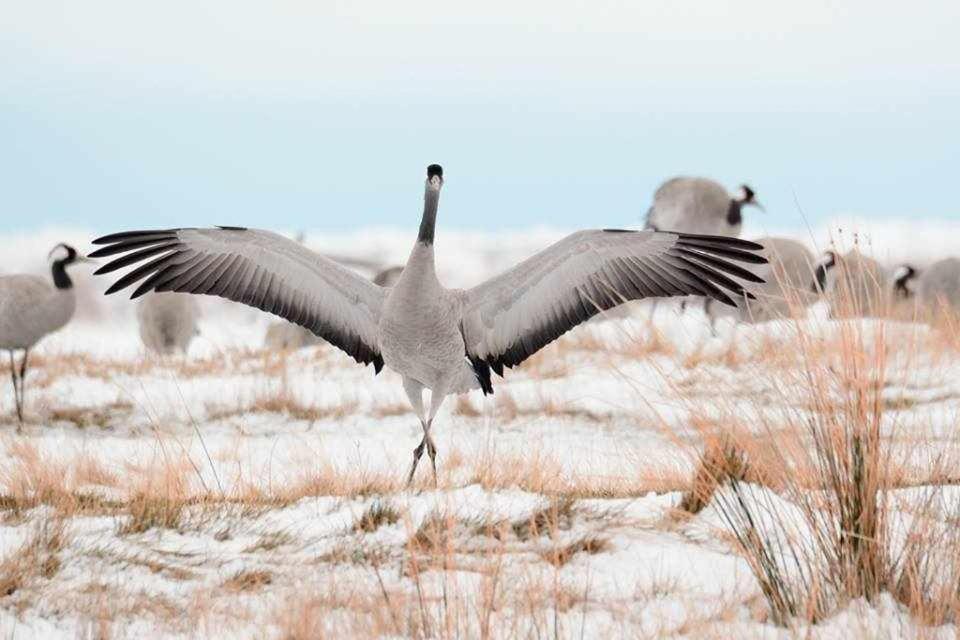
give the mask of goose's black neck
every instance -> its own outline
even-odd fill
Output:
[[[435,229],[439,197],[439,190],[428,188],[425,193],[424,202],[424,210],[417,241],[428,245],[432,245],[434,241]]]
[[[72,282],[66,270],[66,267],[69,261],[68,259],[54,261],[52,268],[52,276],[54,284],[57,289],[69,289],[73,287]]]

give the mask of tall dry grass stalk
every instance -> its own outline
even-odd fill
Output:
[[[708,446],[701,458],[696,490],[685,496],[683,507],[696,512],[710,499],[752,570],[775,622],[786,626],[796,619],[817,623],[857,599],[876,600],[881,593],[891,593],[922,619],[934,622],[953,621],[960,604],[960,536],[952,533],[960,519],[959,504],[944,504],[943,488],[935,483],[949,475],[946,458],[926,456],[922,469],[907,470],[907,461],[918,452],[905,450],[897,440],[899,424],[886,396],[893,355],[901,382],[910,376],[910,364],[921,357],[919,341],[890,340],[888,319],[894,313],[882,282],[843,283],[842,279],[831,300],[837,320],[825,326],[791,323],[794,365],[769,384],[768,393],[745,412],[743,405],[728,405],[725,428],[727,440],[721,447]],[[923,496],[913,502],[914,515],[905,518],[894,501],[894,491],[919,471],[922,481],[930,482]],[[867,322],[861,319],[866,312],[878,318]],[[770,375],[758,368],[755,375]]]

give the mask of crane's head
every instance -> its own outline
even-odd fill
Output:
[[[94,261],[81,255],[70,245],[63,243],[59,243],[52,249],[48,255],[48,259],[54,263],[65,266],[77,263],[93,263]]]
[[[908,264],[901,264],[894,273],[894,293],[898,298],[905,299],[911,298],[914,294],[912,287],[913,282],[918,275],[916,268]]]
[[[427,175],[426,186],[429,191],[439,191],[443,184],[443,170],[441,166],[437,164],[432,164],[427,167]]]
[[[739,188],[735,200],[742,205],[751,205],[765,212],[765,208],[756,200],[754,190],[746,184],[742,184]]]

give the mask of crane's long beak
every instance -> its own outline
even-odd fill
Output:
[[[754,200],[749,203],[751,205],[755,207],[764,213],[767,213],[766,209],[763,205],[758,202]]]
[[[100,264],[97,260],[78,254],[75,260],[77,263],[90,264]]]

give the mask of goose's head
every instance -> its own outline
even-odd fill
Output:
[[[426,187],[428,191],[439,191],[443,184],[443,168],[437,164],[432,164],[428,166],[427,171]]]

